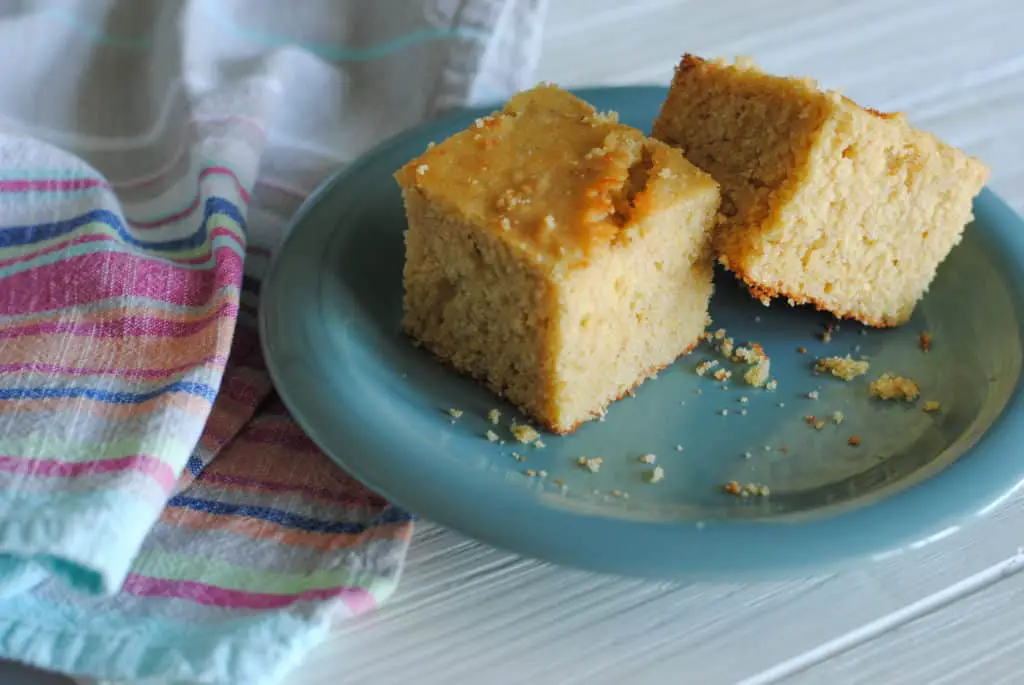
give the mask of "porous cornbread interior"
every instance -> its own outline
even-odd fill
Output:
[[[905,322],[935,276],[937,267],[959,241],[971,215],[971,202],[988,177],[986,166],[929,134],[913,129],[901,115],[870,111],[835,93],[823,92],[809,79],[784,78],[762,73],[746,59],[731,65],[686,55],[677,69],[672,87],[654,126],[653,136],[681,148],[688,159],[709,173],[723,186],[721,225],[715,240],[719,261],[745,281],[755,295],[765,301],[779,295],[875,326],[893,326]]]
[[[670,147],[646,137],[555,86],[542,86],[515,96],[504,109],[426,151],[395,174],[404,194],[409,227],[406,238],[404,329],[456,369],[479,378],[554,432],[565,433],[598,414],[612,401],[695,345],[706,325],[712,273],[708,234],[720,199],[716,183]]]

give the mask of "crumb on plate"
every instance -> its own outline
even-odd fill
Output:
[[[828,372],[833,376],[845,381],[849,381],[866,373],[870,367],[869,362],[862,360],[855,360],[849,355],[842,357],[828,357],[820,358],[816,361],[815,370],[819,372]]]
[[[523,424],[512,423],[510,427],[510,431],[515,438],[521,443],[525,444],[530,443],[538,439],[540,435],[533,427]]]
[[[872,396],[882,400],[900,400],[910,402],[916,401],[920,395],[920,390],[916,383],[909,379],[886,372],[870,384],[870,392]]]

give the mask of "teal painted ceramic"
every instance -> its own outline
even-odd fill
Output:
[[[779,387],[774,393],[734,383],[727,389],[693,371],[713,351],[700,348],[610,408],[606,421],[589,423],[568,437],[544,436],[545,449],[513,445],[506,423],[518,414],[480,386],[445,369],[399,333],[404,213],[392,172],[427,146],[468,125],[480,112],[461,112],[421,126],[381,145],[322,187],[301,210],[262,290],[261,328],[265,352],[278,391],[304,429],[339,465],[402,508],[502,548],[548,561],[617,574],[656,577],[760,575],[819,570],[842,562],[883,558],[954,534],[986,514],[1024,482],[1021,388],[1024,222],[987,189],[976,201],[974,224],[946,262],[911,322],[898,330],[876,331],[843,322],[827,344],[817,337],[829,319],[814,311],[777,304],[765,309],[719,272],[711,316],[738,341],[759,341],[770,355]],[[580,95],[600,108],[617,110],[624,122],[647,130],[666,92],[660,87],[581,90]],[[917,380],[923,397],[915,406],[870,400],[867,381],[888,370]],[[849,383],[812,373],[815,357],[850,354],[867,356],[873,368],[868,376]],[[720,484],[733,480],[768,485],[771,496],[745,499],[724,495]],[[503,445],[486,441],[486,411],[501,408]],[[637,458],[653,452],[666,477],[655,485],[644,480],[651,468]],[[575,465],[579,455],[605,459],[598,474]],[[917,342],[921,331],[933,333],[933,348],[925,354]],[[828,421],[820,431],[806,424],[808,414]],[[921,410],[924,399],[942,403],[934,415]],[[546,470],[547,478],[529,477],[525,469]],[[828,420],[836,410],[846,417],[840,425]],[[465,411],[454,424],[445,410]],[[846,444],[851,435],[861,436],[859,448]]]

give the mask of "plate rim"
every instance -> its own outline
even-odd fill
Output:
[[[412,127],[381,142],[323,182],[300,206],[289,222],[287,235],[270,264],[262,285],[258,321],[260,344],[274,388],[300,427],[334,463],[396,506],[416,514],[423,509],[432,509],[430,520],[491,545],[516,553],[568,566],[618,575],[673,579],[707,577],[719,580],[792,574],[797,571],[823,571],[867,558],[881,559],[943,539],[986,515],[1024,486],[1024,462],[1012,469],[1014,447],[1024,430],[1012,426],[1012,417],[1024,414],[1024,373],[1019,375],[999,415],[971,447],[938,473],[870,504],[813,521],[798,523],[762,521],[707,521],[691,525],[674,522],[632,521],[584,515],[567,510],[532,507],[534,535],[510,534],[493,515],[480,517],[479,494],[469,497],[478,504],[467,509],[464,504],[440,512],[440,507],[418,507],[427,498],[377,481],[364,472],[355,460],[334,453],[331,438],[308,418],[314,412],[282,376],[286,374],[277,355],[276,337],[272,335],[272,304],[279,296],[280,267],[301,234],[307,216],[337,188],[349,182],[394,148],[425,140],[426,131],[485,115],[502,105],[497,104],[457,110]],[[1022,340],[1024,326],[1024,233],[998,228],[986,233],[1007,251],[1004,256]],[[915,529],[916,534],[904,535],[897,546],[881,544],[869,549],[863,542],[844,551],[842,538],[886,523],[910,511],[917,525],[900,520],[902,530]],[[1024,220],[986,186],[974,201],[975,214],[992,217],[985,223],[998,227],[1014,222],[1024,229]],[[572,89],[583,99],[664,97],[667,87],[644,85]],[[495,509],[506,511],[530,510],[527,489],[505,487],[502,493],[488,492]],[[389,453],[387,435],[352,435],[359,443],[376,445],[375,453]],[[687,556],[665,546],[691,544],[705,551],[702,557]],[[959,478],[968,454],[975,465],[967,480]],[[619,552],[600,541],[610,536],[620,542]],[[783,549],[770,549],[763,540],[771,536]],[[813,551],[800,548],[799,543],[815,542]],[[984,479],[973,475],[978,469],[990,471]],[[564,545],[566,537],[575,537],[574,544]],[[424,493],[438,489],[425,483]],[[1003,489],[992,486],[996,481],[1007,484]],[[736,549],[746,550],[745,555],[727,552]]]

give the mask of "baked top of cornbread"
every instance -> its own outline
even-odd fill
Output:
[[[601,114],[571,94],[552,85],[542,85],[514,96],[501,111],[475,121],[474,125],[424,152],[397,172],[396,177],[403,188],[416,188],[440,207],[515,244],[538,263],[576,264],[642,227],[642,220],[659,208],[715,188],[717,184],[674,149],[618,122],[616,114]]]
[[[806,119],[820,119],[837,111],[865,114],[875,119],[905,130],[907,135],[920,136],[939,146],[952,149],[973,162],[983,166],[981,161],[942,141],[930,132],[911,126],[903,112],[884,112],[861,105],[837,90],[822,88],[816,80],[810,77],[776,75],[760,69],[750,57],[737,57],[732,64],[724,58],[708,60],[686,52],[676,70],[676,77],[682,72],[698,69],[711,73],[723,71],[732,71],[751,81],[760,81],[766,89],[788,89],[795,97],[807,99]]]

